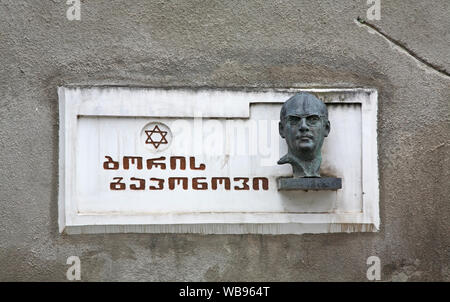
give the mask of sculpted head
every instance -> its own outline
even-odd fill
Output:
[[[301,162],[309,162],[318,159],[320,168],[321,156],[321,149],[325,137],[327,137],[330,131],[330,123],[328,120],[328,113],[326,105],[320,100],[311,94],[305,93],[299,93],[286,101],[283,105],[280,114],[279,130],[280,136],[286,140],[288,147],[288,155]],[[318,171],[304,171],[306,176],[310,175],[314,176],[318,176]]]

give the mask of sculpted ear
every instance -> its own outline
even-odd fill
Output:
[[[284,131],[284,125],[280,120],[279,125],[279,133],[282,138],[285,138]]]
[[[329,135],[331,128],[331,123],[328,121],[327,120],[325,127],[325,135],[323,136],[327,137]]]

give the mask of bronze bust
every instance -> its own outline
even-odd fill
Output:
[[[328,111],[326,105],[319,99],[311,94],[302,92],[297,94],[286,101],[283,105],[280,114],[279,130],[280,136],[286,140],[288,147],[288,153],[279,160],[277,164],[291,164],[293,170],[294,178],[309,177],[321,177],[319,172],[322,159],[321,154],[321,150],[325,136],[326,138],[330,131],[330,123],[328,119]]]

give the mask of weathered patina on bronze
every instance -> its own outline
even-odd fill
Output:
[[[288,153],[279,160],[277,164],[291,164],[293,170],[294,178],[309,177],[321,177],[319,172],[322,159],[321,154],[321,150],[325,136],[326,138],[330,131],[330,123],[328,119],[328,111],[326,105],[320,100],[312,94],[302,92],[297,94],[286,101],[283,105],[280,114],[279,130],[280,136],[286,140],[288,147]]]
[[[277,178],[278,191],[301,190],[337,190],[342,188],[342,178],[326,177],[321,177],[317,178]]]

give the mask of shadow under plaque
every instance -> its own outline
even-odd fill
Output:
[[[278,191],[290,190],[288,191],[297,190],[337,190],[342,188],[342,179],[340,178],[329,177],[307,178],[280,177],[277,180]]]

